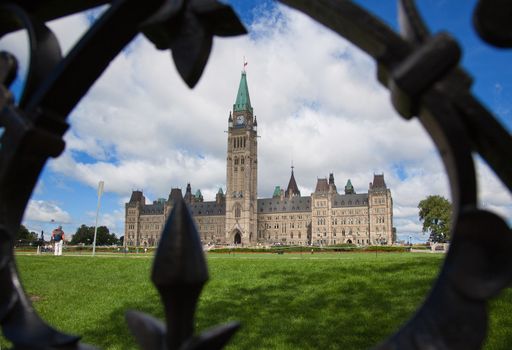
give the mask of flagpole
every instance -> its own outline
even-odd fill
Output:
[[[99,181],[98,188],[98,198],[96,216],[95,227],[94,234],[93,247],[92,256],[95,256],[96,241],[97,233],[98,219],[100,206],[101,196],[103,192],[104,183],[103,181]]]

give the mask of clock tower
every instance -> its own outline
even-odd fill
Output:
[[[257,123],[250,100],[245,69],[242,73],[236,99],[233,109],[229,114],[228,125],[227,154],[226,229],[226,240],[228,244],[251,244],[256,242],[257,218]]]

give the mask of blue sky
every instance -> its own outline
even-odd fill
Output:
[[[270,196],[275,185],[286,185],[293,159],[297,182],[303,194],[310,194],[318,178],[334,172],[339,189],[350,178],[358,192],[365,192],[374,173],[383,173],[393,195],[395,223],[400,238],[405,239],[411,234],[417,242],[427,239],[420,231],[416,207],[418,201],[428,194],[441,194],[449,197],[446,177],[434,147],[417,122],[406,122],[395,114],[389,103],[389,93],[376,83],[374,63],[364,54],[333,33],[300,14],[269,1],[229,1],[252,34],[244,37],[215,40],[210,60],[197,87],[190,91],[178,78],[168,52],[159,52],[142,37],[138,37],[111,65],[70,116],[71,130],[66,134],[67,149],[61,157],[48,163],[33,194],[24,222],[32,230],[49,232],[58,222],[70,234],[81,224],[94,225],[97,198],[96,189],[99,180],[105,180],[105,191],[100,212],[100,221],[120,236],[124,233],[124,204],[133,189],[142,189],[149,200],[168,196],[171,187],[184,187],[190,181],[194,191],[199,187],[207,199],[212,199],[219,187],[225,188],[225,123],[236,94],[243,56],[247,56],[249,90],[259,125],[259,197]],[[463,48],[462,64],[475,79],[473,91],[510,131],[512,124],[511,52],[491,48],[478,38],[470,24],[475,1],[429,1],[419,1],[419,7],[432,32],[446,30],[455,36]],[[479,160],[478,163],[481,205],[510,219],[512,212],[510,194]],[[65,52],[88,26],[91,18],[90,14],[82,14],[51,23]],[[391,26],[396,29],[396,4],[392,1],[356,1],[369,9]],[[16,34],[0,41],[1,48],[13,50],[22,58],[27,55],[22,35]],[[21,58],[21,70],[26,69]]]

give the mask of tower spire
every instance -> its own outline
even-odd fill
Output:
[[[236,99],[235,103],[233,106],[233,112],[248,111],[252,113],[253,109],[251,105],[248,87],[245,69],[242,72]]]
[[[291,198],[292,197],[296,196],[300,196],[300,192],[297,185],[294,175],[294,167],[292,162],[291,169],[291,175],[287,189],[285,193],[287,197]]]

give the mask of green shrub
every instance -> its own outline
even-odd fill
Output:
[[[410,251],[410,247],[406,246],[369,246],[364,248],[364,251],[375,252],[379,251],[380,252],[408,252]]]

